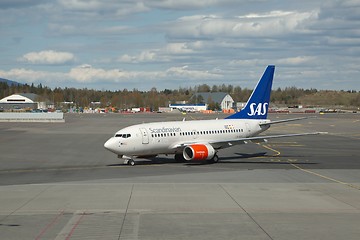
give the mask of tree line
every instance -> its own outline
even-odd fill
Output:
[[[37,85],[31,84],[12,85],[10,86],[6,83],[0,83],[0,99],[16,93],[34,93],[54,103],[56,107],[62,107],[64,102],[72,103],[71,105],[75,107],[92,107],[95,103],[99,103],[101,107],[114,107],[120,109],[128,109],[134,107],[148,107],[155,111],[160,107],[167,106],[171,103],[175,103],[181,101],[189,101],[192,95],[198,92],[225,92],[231,95],[235,102],[246,102],[253,89],[243,88],[236,86],[223,84],[210,86],[206,84],[199,85],[194,87],[158,90],[154,87],[147,91],[140,91],[136,89],[130,90],[126,89],[114,91],[103,91],[85,88],[81,89],[71,88],[56,88],[52,89],[41,84]],[[293,87],[287,87],[283,89],[279,88],[272,91],[271,98],[271,104],[292,105],[331,106],[345,106],[360,107],[360,92],[352,90],[344,91],[305,89]]]

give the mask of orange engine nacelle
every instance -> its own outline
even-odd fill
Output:
[[[213,158],[215,154],[215,151],[213,147],[209,144],[193,144],[185,147],[183,151],[183,155],[184,159],[188,161],[193,160],[209,160]]]

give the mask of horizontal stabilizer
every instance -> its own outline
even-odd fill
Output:
[[[293,121],[301,120],[310,118],[311,117],[301,117],[297,118],[287,119],[274,121],[263,123],[258,124],[261,126],[268,125],[269,125],[281,123]],[[312,116],[311,119],[312,118],[313,118]]]

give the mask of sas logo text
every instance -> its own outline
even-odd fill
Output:
[[[267,111],[268,103],[258,103],[257,107],[256,104],[257,103],[251,103],[250,106],[250,113],[246,113],[249,115],[247,116],[262,115],[262,116],[266,115]]]

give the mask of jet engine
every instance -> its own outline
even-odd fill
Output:
[[[193,144],[185,147],[183,151],[183,155],[184,159],[188,161],[193,160],[197,160],[201,161],[204,160],[208,160],[212,159],[215,155],[216,152],[215,151],[213,147],[209,144]]]

